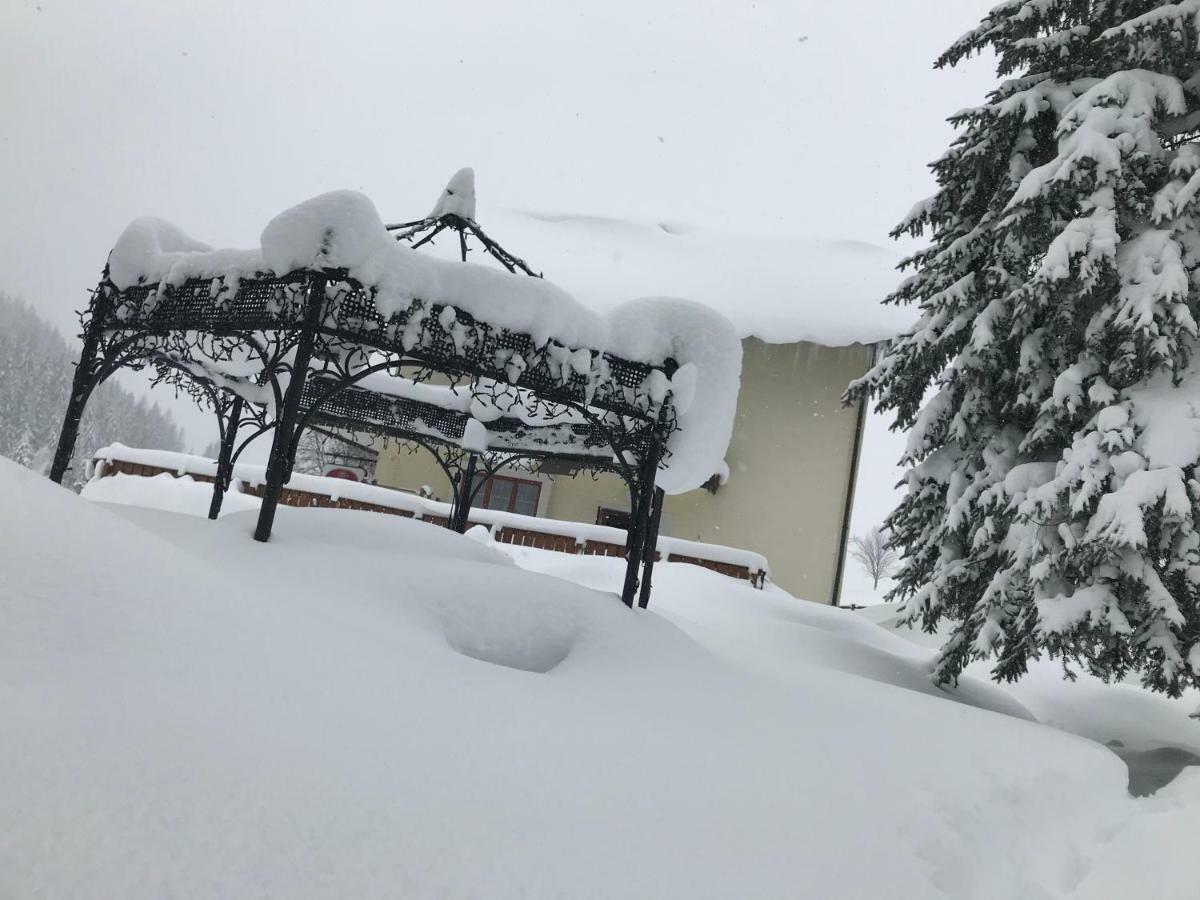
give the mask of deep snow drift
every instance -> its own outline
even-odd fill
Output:
[[[958,703],[906,681],[920,668],[920,649],[849,612],[817,608],[685,565],[659,566],[653,610],[631,613],[606,589],[610,561],[542,554],[544,566],[583,565],[571,577],[602,589],[527,571],[485,542],[399,518],[348,511],[281,508],[271,543],[254,543],[249,509],[211,522],[197,516],[88,502],[0,459],[0,716],[0,896],[568,897],[1015,897],[1194,896],[1177,852],[1200,823],[1200,780],[1186,773],[1147,801],[1129,798],[1122,761],[1097,744],[1020,718],[1019,703],[978,681]]]

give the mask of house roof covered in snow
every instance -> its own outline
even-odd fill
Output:
[[[603,312],[631,298],[643,296],[677,296],[700,302],[729,317],[743,337],[755,336],[773,344],[805,340],[830,346],[872,342],[896,336],[916,318],[913,309],[881,305],[881,300],[897,287],[903,277],[894,269],[901,256],[892,249],[862,241],[726,234],[677,224],[646,222],[586,215],[560,215],[483,207],[475,217],[491,237],[591,308]],[[449,258],[458,258],[459,244],[450,234],[421,249]],[[484,253],[473,253],[470,260],[484,262]]]

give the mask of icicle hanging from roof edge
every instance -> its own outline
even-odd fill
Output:
[[[470,167],[464,167],[456,172],[448,182],[428,218],[434,219],[449,215],[456,215],[467,220],[474,220],[476,213],[476,195],[474,170]]]

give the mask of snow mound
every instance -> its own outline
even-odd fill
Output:
[[[437,202],[427,218],[438,218],[448,215],[455,215],[471,220],[475,219],[476,209],[475,176],[473,168],[467,167],[459,170],[449,181],[439,197]]]
[[[139,506],[189,514],[206,511],[212,497],[213,487],[211,483],[197,481],[186,475],[179,477],[166,473],[148,477],[118,473],[112,476],[92,479],[84,485],[81,494],[91,501]],[[234,484],[226,493],[220,515],[247,510],[257,510],[260,503],[258,498],[241,493]]]
[[[219,268],[234,274],[250,275],[262,269],[259,251],[216,250],[190,237],[175,225],[158,218],[144,217],[134,220],[121,234],[110,253],[108,263],[110,280],[121,289],[147,281],[165,281],[169,283],[180,283],[191,277],[204,274],[214,268]]]
[[[150,256],[164,257],[170,254],[200,253],[212,250],[208,246],[191,238],[171,223],[151,217],[135,219],[126,229],[111,252],[109,260],[110,276],[114,282],[122,286],[136,283],[141,273],[141,262]]]
[[[324,194],[294,206],[273,218],[263,230],[260,241],[264,266],[280,275],[302,268],[354,268],[361,265],[371,256],[392,244],[373,203],[363,194],[347,189]]]
[[[435,610],[448,644],[457,652],[480,661],[534,673],[547,673],[565,660],[571,652],[581,628],[581,611],[569,604],[552,598],[549,591],[539,596],[519,599],[516,603],[497,604],[492,597],[478,595],[454,598],[453,602],[442,602]],[[554,584],[548,581],[546,586],[552,590]]]
[[[733,432],[741,377],[742,344],[726,319],[706,306],[684,299],[650,298],[629,302],[615,309],[609,317],[611,332],[610,344],[618,355],[636,359],[659,356],[675,359],[680,366],[673,379],[679,383],[676,409],[680,431],[670,439],[668,466],[659,474],[657,483],[669,494],[683,493],[703,484],[720,471]]]
[[[1162,750],[1177,751],[1186,756],[1200,755],[1200,723],[1188,717],[1200,699],[1193,690],[1179,700],[1145,691],[1135,684],[1107,684],[1086,673],[1078,673],[1076,682],[1064,681],[1060,662],[1045,658],[1031,662],[1027,676],[1002,690],[1029,711],[1037,721],[1086,738],[1115,751],[1134,769],[1134,755],[1151,758]],[[901,625],[903,604],[890,603],[871,606],[855,613],[854,618],[871,622],[886,633],[890,641],[901,640],[925,650],[927,655],[943,645],[950,635],[950,625],[944,622],[934,635]],[[988,661],[972,663],[966,670],[965,683],[982,682],[990,677]]]
[[[832,670],[912,692],[945,699],[1029,721],[1035,718],[1025,706],[1005,691],[976,676],[964,677],[956,687],[938,688],[930,678],[932,653],[845,611],[820,604],[800,602],[775,587],[760,590],[701,568],[682,564],[662,563],[655,567],[655,609],[700,642],[765,675],[790,681],[812,676],[812,669]],[[575,557],[505,544],[501,549],[528,569],[557,576],[600,590],[619,590],[622,574],[621,561],[600,557]]]

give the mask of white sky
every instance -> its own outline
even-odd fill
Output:
[[[988,60],[954,71],[933,72],[931,60],[993,5],[994,0],[864,0],[860,2],[667,0],[488,2],[339,2],[194,0],[8,0],[0,10],[0,289],[22,295],[70,334],[113,241],[128,221],[146,213],[169,219],[202,241],[221,246],[252,246],[269,217],[300,200],[335,187],[360,189],[372,197],[385,219],[401,220],[426,213],[448,176],[462,165],[475,166],[484,205],[672,221],[753,234],[772,232],[887,243],[887,230],[934,186],[925,165],[944,151],[952,135],[944,117],[981,100],[994,78]],[[873,423],[864,457],[856,529],[879,520],[889,506],[895,448]],[[208,419],[179,409],[195,450],[210,440]]]

